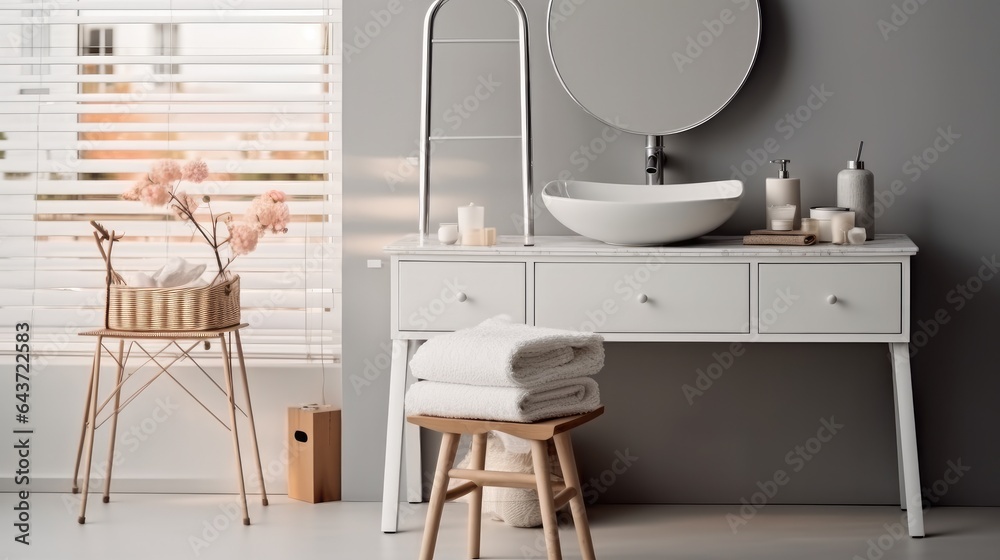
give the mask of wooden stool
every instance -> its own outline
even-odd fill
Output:
[[[426,416],[411,416],[406,419],[414,424],[443,434],[426,521],[420,556],[420,560],[431,560],[434,554],[444,503],[470,494],[468,552],[470,558],[477,559],[480,554],[482,493],[484,485],[515,488],[537,488],[549,560],[561,560],[561,551],[555,512],[569,502],[582,555],[585,560],[596,560],[569,431],[601,415],[605,409],[601,407],[585,414],[547,420],[535,423],[520,423],[455,419]],[[531,441],[534,474],[491,471],[485,470],[486,437],[488,431],[497,431]],[[452,468],[462,434],[470,434],[473,438],[469,469]],[[553,439],[565,482],[551,480],[547,442]],[[447,489],[451,477],[468,481],[451,490]]]

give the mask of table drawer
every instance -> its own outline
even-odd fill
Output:
[[[486,319],[502,313],[509,314],[514,321],[525,322],[525,263],[492,263],[403,261],[398,264],[398,325],[400,331],[449,331],[473,326]]]
[[[759,307],[760,329],[762,333],[820,333],[824,334],[849,333],[893,334],[901,332],[902,296],[902,263],[846,263],[842,264],[759,264]]]
[[[570,263],[537,263],[535,267],[535,323],[540,326],[613,333],[677,332],[692,333],[749,333],[749,263],[724,264]]]

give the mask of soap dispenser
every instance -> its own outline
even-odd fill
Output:
[[[866,232],[866,240],[873,240],[875,233],[874,174],[865,168],[865,164],[861,157],[864,142],[860,143],[857,160],[848,161],[847,169],[840,171],[837,178],[837,205],[854,211],[856,216],[855,225],[864,228]]]
[[[773,206],[794,205],[795,209],[792,227],[795,231],[801,229],[801,213],[800,180],[796,178],[790,178],[787,165],[791,160],[777,159],[769,163],[781,165],[777,178],[766,178],[765,195],[766,226],[769,231],[773,229],[772,219],[768,209]]]

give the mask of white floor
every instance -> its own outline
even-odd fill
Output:
[[[242,526],[233,495],[113,495],[111,504],[102,504],[99,497],[90,503],[86,526],[77,524],[77,496],[66,494],[32,494],[30,547],[14,542],[15,495],[0,493],[0,526],[4,526],[0,560],[101,560],[326,558],[331,559],[404,559],[417,558],[425,505],[404,506],[400,533],[389,535],[379,532],[379,503],[335,503],[310,505],[275,495],[266,509],[256,500],[251,505],[252,526]],[[634,506],[598,506],[589,510],[598,558],[619,560],[664,558],[817,559],[869,560],[924,559],[996,560],[1000,555],[1000,508],[937,508],[926,511],[927,539],[897,538],[902,513],[896,507],[767,506],[733,532],[726,515],[740,515],[737,506]],[[516,529],[489,520],[484,525],[483,558],[502,559],[545,558],[540,530]],[[465,559],[465,504],[447,505],[436,559]],[[571,524],[561,532],[565,559],[580,558]]]

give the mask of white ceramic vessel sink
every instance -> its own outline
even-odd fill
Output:
[[[542,191],[542,198],[546,206],[557,220],[578,234],[610,244],[643,246],[668,244],[696,238],[710,232],[723,224],[735,213],[743,196],[743,182],[735,180],[655,186],[618,184],[560,180],[549,182]]]

